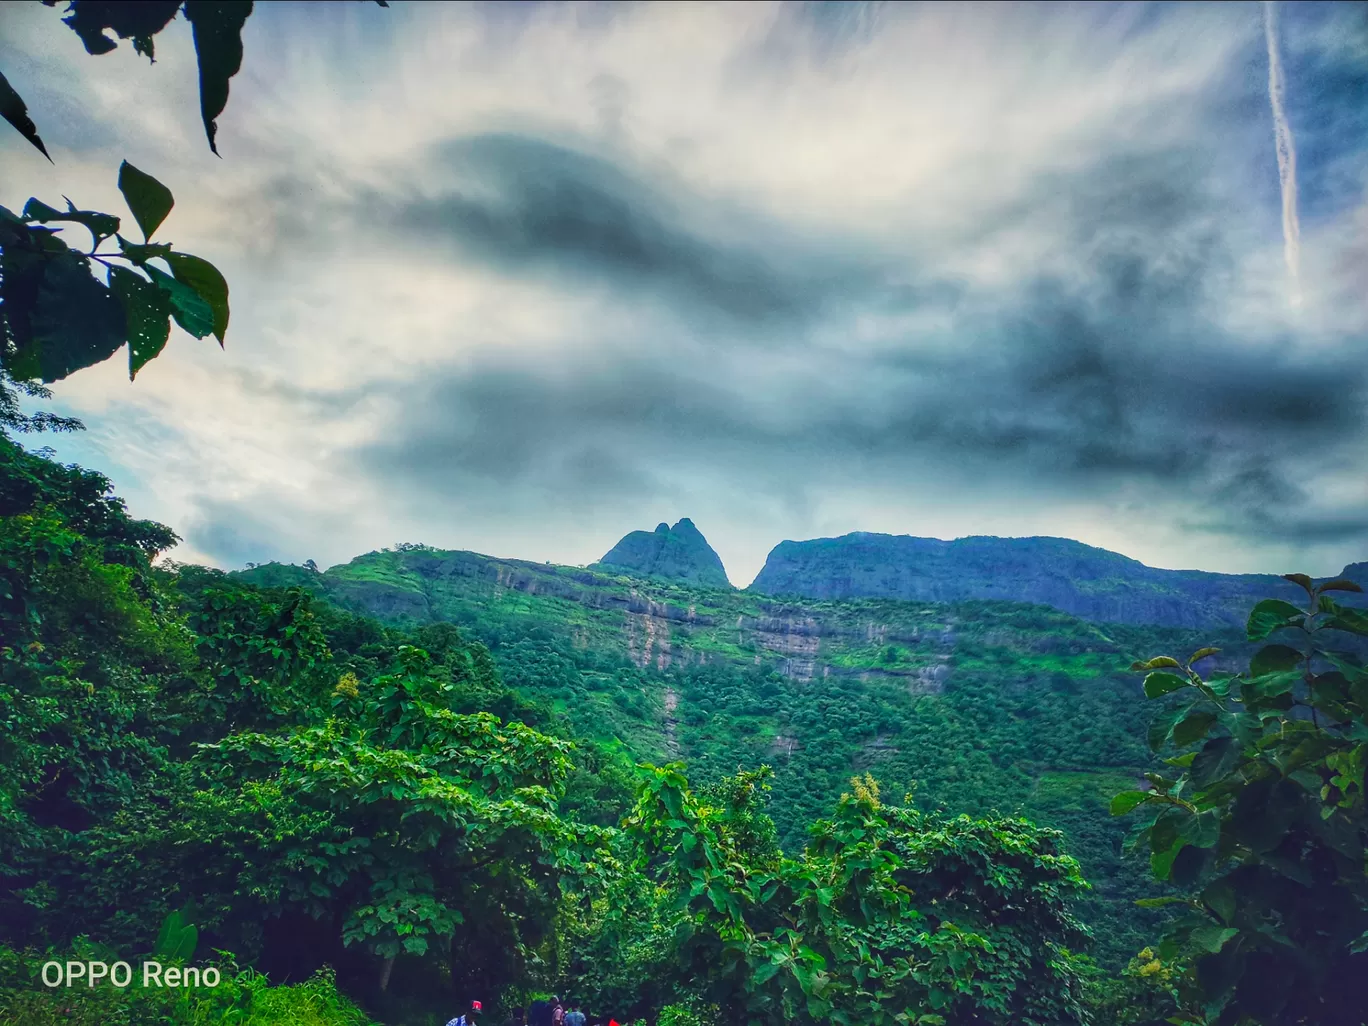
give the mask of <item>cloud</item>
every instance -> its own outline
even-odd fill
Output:
[[[186,248],[218,260],[235,291],[228,351],[177,339],[130,387],[113,367],[84,372],[58,390],[66,409],[88,418],[146,514],[181,528],[188,550],[225,563],[273,554],[331,562],[402,539],[570,563],[593,561],[626,531],[690,515],[743,582],[779,539],[866,529],[951,537],[976,533],[1069,535],[1152,562],[1220,570],[1338,570],[1368,546],[1367,304],[1368,144],[1368,58],[1340,7],[1287,6],[1281,17],[1287,119],[1297,135],[1304,305],[1287,305],[1277,162],[1269,126],[1265,41],[1259,9],[1229,5],[807,5],[348,7],[261,6],[249,26],[247,61],[221,125],[222,162],[205,159],[195,113],[142,72],[118,95],[153,132],[145,166],[164,168],[179,201],[168,228]],[[87,196],[118,163],[114,144],[67,150],[54,184],[25,169],[18,182]],[[59,52],[34,89],[71,77],[82,95],[107,96],[123,68]],[[160,425],[160,454],[138,439],[131,424]],[[39,22],[28,14],[15,39],[36,48]],[[185,72],[169,47],[166,82]]]

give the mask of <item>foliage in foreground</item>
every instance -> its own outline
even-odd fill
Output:
[[[627,826],[640,838],[634,893],[609,904],[595,931],[582,985],[629,1000],[649,980],[645,1004],[657,1008],[683,994],[720,1009],[720,1021],[740,1024],[831,1023],[873,1026],[988,1023],[1051,1026],[1083,1022],[1081,964],[1070,951],[1086,937],[1068,909],[1069,900],[1086,886],[1074,860],[1059,851],[1060,834],[1020,820],[942,818],[881,802],[876,782],[866,776],[840,803],[833,818],[818,823],[801,858],[783,857],[763,807],[768,770],[741,774],[706,792],[692,793],[677,765],[652,771]],[[593,964],[613,968],[606,978],[594,978]]]
[[[338,991],[332,972],[324,969],[307,981],[291,986],[271,986],[264,975],[226,963],[222,964],[223,976],[219,987],[190,989],[129,987],[124,990],[108,986],[47,989],[37,978],[37,968],[54,953],[17,952],[0,946],[0,979],[7,982],[0,990],[0,1026],[132,1026],[167,1023],[186,1026],[371,1026],[372,1020]]]
[[[1171,899],[1185,908],[1160,947],[1157,958],[1175,964],[1170,990],[1177,1012],[1171,1021],[1231,1026],[1256,1023],[1360,1026],[1368,1008],[1368,813],[1365,807],[1365,766],[1368,762],[1368,672],[1349,648],[1368,634],[1368,615],[1335,602],[1330,593],[1362,590],[1351,580],[1316,583],[1303,575],[1288,575],[1308,594],[1305,609],[1281,600],[1264,600],[1253,609],[1246,629],[1251,642],[1273,641],[1254,654],[1247,673],[1202,675],[1194,666],[1213,651],[1201,650],[1185,663],[1163,656],[1144,663],[1146,693],[1151,699],[1177,693],[1191,698],[1155,720],[1149,738],[1156,751],[1172,744],[1174,776],[1149,775],[1152,790],[1123,792],[1112,803],[1117,815],[1139,808],[1152,814],[1139,835],[1157,877],[1181,887],[1189,897]]]

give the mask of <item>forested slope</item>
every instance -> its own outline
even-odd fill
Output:
[[[1100,951],[1109,961],[1123,961],[1142,945],[1156,915],[1135,908],[1134,900],[1157,892],[1121,855],[1126,825],[1107,814],[1108,799],[1155,767],[1144,738],[1149,716],[1132,663],[1160,651],[1223,647],[1208,663],[1234,667],[1249,645],[1234,631],[1093,624],[1045,607],[1003,602],[913,603],[883,600],[784,601],[749,592],[431,549],[399,545],[397,550],[370,553],[322,573],[272,563],[243,572],[246,581],[307,586],[336,603],[399,623],[452,622],[488,645],[506,681],[523,696],[552,704],[581,736],[621,740],[642,759],[682,759],[700,782],[765,764],[774,766],[774,814],[784,846],[801,848],[807,824],[827,811],[855,773],[874,772],[890,795],[916,788],[919,805],[958,813],[1019,812],[1064,829],[1095,890],[1084,900],[1086,921],[1098,926]]]

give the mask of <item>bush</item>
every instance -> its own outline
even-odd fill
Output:
[[[250,969],[241,969],[230,959],[217,963],[223,979],[217,988],[143,988],[136,983],[122,989],[107,985],[50,989],[41,982],[38,972],[44,963],[57,955],[0,949],[0,1026],[189,1026],[372,1026],[372,1020],[337,990],[331,969],[325,967],[305,983],[289,986],[271,986],[265,976]]]

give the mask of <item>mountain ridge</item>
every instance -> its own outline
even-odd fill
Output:
[[[590,565],[590,569],[624,570],[648,577],[659,577],[711,587],[732,588],[720,557],[689,518],[680,518],[673,527],[662,521],[653,532],[634,531],[627,534],[597,562]]]
[[[949,541],[905,535],[854,532],[839,537],[783,542],[776,545],[748,589],[760,594],[818,600],[877,598],[919,602],[952,602],[968,600],[1004,600],[1043,605],[1098,623],[1152,624],[1192,628],[1242,625],[1252,603],[1274,596],[1295,602],[1306,599],[1300,587],[1275,574],[1224,574],[1219,572],[1154,568],[1128,556],[1070,539],[1042,536],[1019,538],[975,535]],[[1368,586],[1368,562],[1349,563],[1340,575]],[[1350,605],[1362,600],[1345,596]]]

